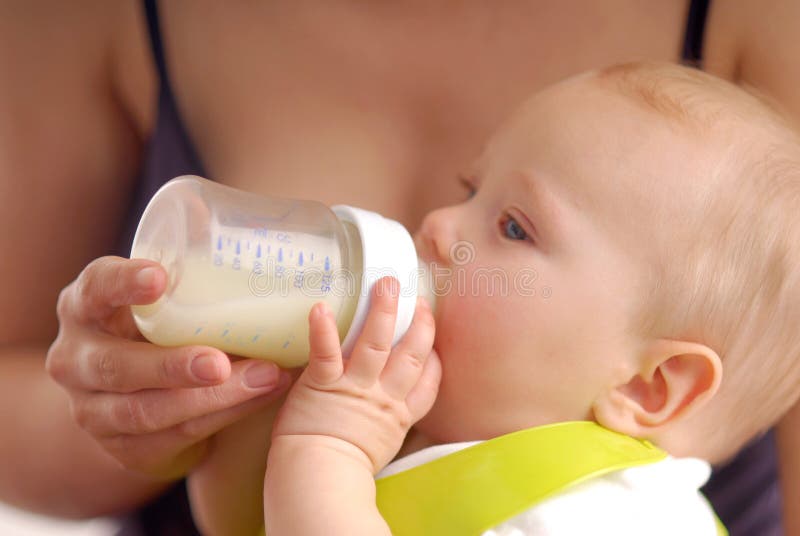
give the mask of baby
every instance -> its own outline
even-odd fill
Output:
[[[800,145],[789,127],[758,99],[729,84],[695,70],[664,64],[631,64],[571,78],[533,96],[495,134],[474,167],[462,180],[472,194],[464,203],[429,213],[416,237],[419,253],[433,265],[439,291],[435,317],[422,301],[407,335],[391,349],[398,282],[388,278],[377,283],[368,320],[354,351],[343,360],[335,325],[323,303],[310,312],[310,363],[290,391],[273,429],[265,480],[261,480],[264,449],[247,454],[245,434],[266,435],[262,424],[250,421],[222,441],[189,481],[195,516],[210,532],[243,533],[262,517],[253,486],[263,487],[266,534],[518,534],[719,534],[715,515],[698,491],[709,476],[709,465],[726,459],[773,423],[798,399],[800,335],[800,247]],[[582,467],[571,478],[550,474],[560,457],[563,468]],[[392,484],[422,475],[414,486],[392,496]],[[472,502],[458,503],[472,480],[481,484]],[[586,466],[601,451],[610,453],[599,467]],[[480,530],[461,521],[480,517]],[[527,493],[548,481],[547,493]],[[565,431],[572,440],[552,439]]]
[[[264,488],[266,534],[389,534],[393,529],[376,504],[376,476],[396,456],[413,424],[421,445],[435,445],[392,463],[381,476],[427,465],[485,445],[472,458],[490,456],[496,442],[516,437],[512,432],[548,429],[555,423],[594,422],[647,453],[651,442],[671,456],[562,486],[539,501],[494,519],[486,534],[718,534],[715,515],[698,491],[709,475],[709,464],[724,460],[772,424],[797,400],[800,381],[800,257],[800,146],[794,135],[762,101],[727,83],[691,69],[661,64],[622,65],[569,79],[533,96],[497,132],[464,182],[472,194],[464,203],[429,213],[415,239],[421,255],[436,266],[439,292],[435,317],[421,300],[411,329],[396,347],[390,348],[398,282],[387,278],[378,283],[367,324],[352,354],[343,361],[334,321],[323,303],[310,312],[311,361],[289,393],[274,426]],[[437,472],[443,490],[463,482],[463,475]],[[489,288],[488,272],[506,280],[508,288]],[[457,247],[468,248],[467,263],[450,255]],[[402,505],[413,518],[416,496]],[[486,490],[486,500],[504,490]]]

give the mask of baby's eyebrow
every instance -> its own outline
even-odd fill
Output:
[[[537,177],[535,173],[530,170],[524,170],[515,174],[515,182],[524,194],[521,200],[524,206],[530,209],[527,213],[541,238],[546,242],[552,239],[564,237],[563,222],[563,203],[553,191],[552,187],[548,187],[541,178]]]

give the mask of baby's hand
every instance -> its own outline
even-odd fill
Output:
[[[374,475],[396,455],[410,427],[430,410],[437,394],[441,373],[438,357],[432,347],[435,332],[433,316],[425,300],[418,300],[414,318],[409,330],[395,348],[391,347],[396,315],[399,285],[396,279],[387,277],[376,282],[373,290],[372,305],[362,332],[349,359],[343,362],[336,324],[329,308],[323,303],[315,304],[309,315],[310,337],[309,364],[290,392],[273,430],[273,443],[282,439],[296,445],[299,440],[305,445],[315,444],[365,455],[365,460]]]

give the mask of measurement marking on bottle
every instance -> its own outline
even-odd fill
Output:
[[[257,247],[256,257],[259,258],[260,258],[262,254],[261,246],[259,243]]]
[[[283,349],[285,349],[289,346],[290,342],[288,339],[282,346]]]
[[[218,238],[217,245],[217,249],[218,251],[222,249],[222,236],[219,236]]]
[[[329,257],[326,256],[324,263],[324,270],[326,271],[330,271],[330,262]]]
[[[236,253],[238,256],[241,252],[241,245],[240,241],[237,241],[236,246]]]
[[[283,252],[282,248],[279,248],[278,252],[277,261],[279,262],[283,262]]]
[[[229,332],[228,328],[227,330],[226,328],[221,335],[221,337],[225,337]]]
[[[327,293],[331,291],[332,278],[332,274],[324,274],[321,279],[320,289],[323,293]]]
[[[298,261],[298,265],[301,266],[303,266],[303,260],[304,262],[302,250],[299,255]]]
[[[260,335],[256,335],[252,338],[251,342],[255,343],[258,340],[259,336]]]
[[[202,331],[203,327],[199,327],[195,330],[194,335],[197,335]]]

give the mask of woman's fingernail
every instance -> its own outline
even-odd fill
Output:
[[[138,272],[136,276],[136,282],[138,286],[143,287],[147,287],[152,285],[156,277],[157,268],[153,267],[146,267]]]
[[[277,386],[280,374],[279,368],[273,363],[258,363],[251,366],[244,372],[244,382],[246,386],[255,389]]]
[[[221,365],[218,361],[217,356],[210,354],[203,354],[193,359],[191,363],[191,372],[195,377],[204,382],[212,382],[220,380],[222,376],[222,370]]]

